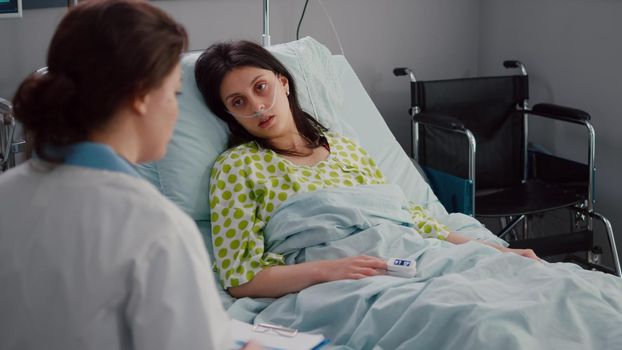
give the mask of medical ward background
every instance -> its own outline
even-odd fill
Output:
[[[613,0],[309,0],[300,30],[300,37],[309,35],[330,48],[333,54],[344,54],[395,136],[406,152],[410,153],[410,92],[407,79],[393,76],[393,67],[411,67],[419,80],[430,80],[508,74],[500,63],[509,59],[519,60],[526,65],[530,78],[530,103],[547,102],[570,106],[590,112],[596,133],[596,210],[610,219],[618,242],[622,241],[621,177],[622,171],[622,46],[620,38],[622,31],[622,1]],[[10,100],[20,82],[31,72],[44,66],[48,45],[54,30],[67,8],[66,0],[23,0],[22,18],[0,18],[0,98]],[[190,49],[203,49],[216,41],[235,39],[261,40],[263,0],[169,0],[154,2],[186,26],[190,37]],[[532,118],[529,125],[530,140],[539,147],[566,158],[584,162],[587,157],[587,140],[581,127]],[[270,36],[273,44],[295,40],[299,20],[306,0],[271,0],[270,5]],[[565,220],[552,215],[545,218],[533,217],[531,225],[534,230],[553,230]],[[609,247],[605,235],[597,229],[603,247]],[[608,249],[604,249],[603,262],[610,265]]]

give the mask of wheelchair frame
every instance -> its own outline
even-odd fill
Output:
[[[594,211],[594,181],[596,169],[594,163],[596,138],[594,129],[589,120],[589,115],[582,111],[550,104],[538,104],[531,110],[527,97],[521,103],[516,105],[516,110],[523,113],[523,184],[528,178],[528,128],[529,116],[532,115],[585,126],[588,132],[589,139],[588,148],[588,198],[583,207],[579,206],[574,208],[582,217],[586,218],[588,230],[593,231],[593,219],[600,220],[605,226],[614,261],[616,275],[622,278],[622,272],[612,227],[610,221],[602,215]],[[476,216],[475,198],[476,182],[475,170],[477,146],[476,139],[470,130],[460,121],[454,118],[443,116],[440,121],[436,118],[430,118],[420,115],[421,111],[419,104],[417,90],[417,81],[414,71],[405,67],[393,69],[394,76],[408,75],[411,83],[411,105],[409,112],[411,119],[411,150],[414,160],[419,162],[419,123],[429,127],[437,128],[465,135],[469,144],[468,178],[471,188],[471,213],[466,214]],[[511,218],[511,222],[505,224],[498,236],[502,238],[514,229],[516,225],[523,221],[526,229],[527,223],[525,213],[515,218]],[[503,62],[505,68],[519,68],[522,76],[528,77],[527,68],[518,60],[507,60]]]
[[[12,104],[7,100],[0,98],[0,174],[9,168],[15,166],[15,155],[24,151],[26,142],[24,140],[14,141],[16,127],[16,123],[13,114]]]

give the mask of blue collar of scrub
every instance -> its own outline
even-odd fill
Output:
[[[141,176],[137,173],[129,162],[117,154],[110,146],[101,143],[83,142],[63,147],[62,152],[64,156],[64,164],[111,171],[119,172],[140,178]]]

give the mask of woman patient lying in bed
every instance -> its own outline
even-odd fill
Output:
[[[408,201],[398,186],[386,184],[383,174],[364,150],[346,137],[328,130],[300,108],[294,81],[284,66],[260,46],[246,42],[214,44],[196,62],[196,80],[207,104],[213,112],[227,123],[231,131],[230,146],[217,160],[211,175],[210,197],[215,268],[223,286],[234,297],[280,297],[276,299],[244,298],[237,301],[227,310],[233,317],[249,322],[266,322],[323,334],[342,349],[622,349],[622,278],[584,270],[572,264],[540,262],[531,250],[513,250],[496,245],[473,242],[441,225],[422,208]],[[387,276],[385,259],[394,257],[417,260],[417,274],[411,278]]]
[[[284,66],[269,52],[257,44],[242,41],[216,44],[207,49],[197,61],[195,73],[198,86],[208,106],[216,115],[227,123],[231,132],[230,148],[217,159],[211,174],[210,200],[215,267],[222,285],[233,297],[277,297],[300,290],[318,283],[346,279],[356,279],[385,274],[387,267],[385,259],[371,256],[355,256],[285,265],[284,256],[266,249],[264,229],[281,204],[298,193],[309,192],[329,188],[384,184],[386,178],[365,150],[345,136],[328,130],[299,106],[294,79]],[[414,231],[424,237],[444,240],[457,244],[468,242],[469,238],[450,231],[427,213],[424,208],[410,202],[409,209]],[[519,250],[482,242],[504,252],[511,252],[530,258],[538,259],[532,250]]]

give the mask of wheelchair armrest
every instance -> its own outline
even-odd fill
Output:
[[[591,119],[590,115],[586,112],[581,110],[563,106],[552,104],[544,103],[536,104],[528,113],[548,118],[566,121],[577,122],[581,123],[582,122],[588,121]]]
[[[434,126],[457,131],[463,131],[463,132],[467,130],[466,126],[458,119],[447,115],[436,113],[421,112],[417,114],[413,117],[413,121],[421,123],[427,125]]]

